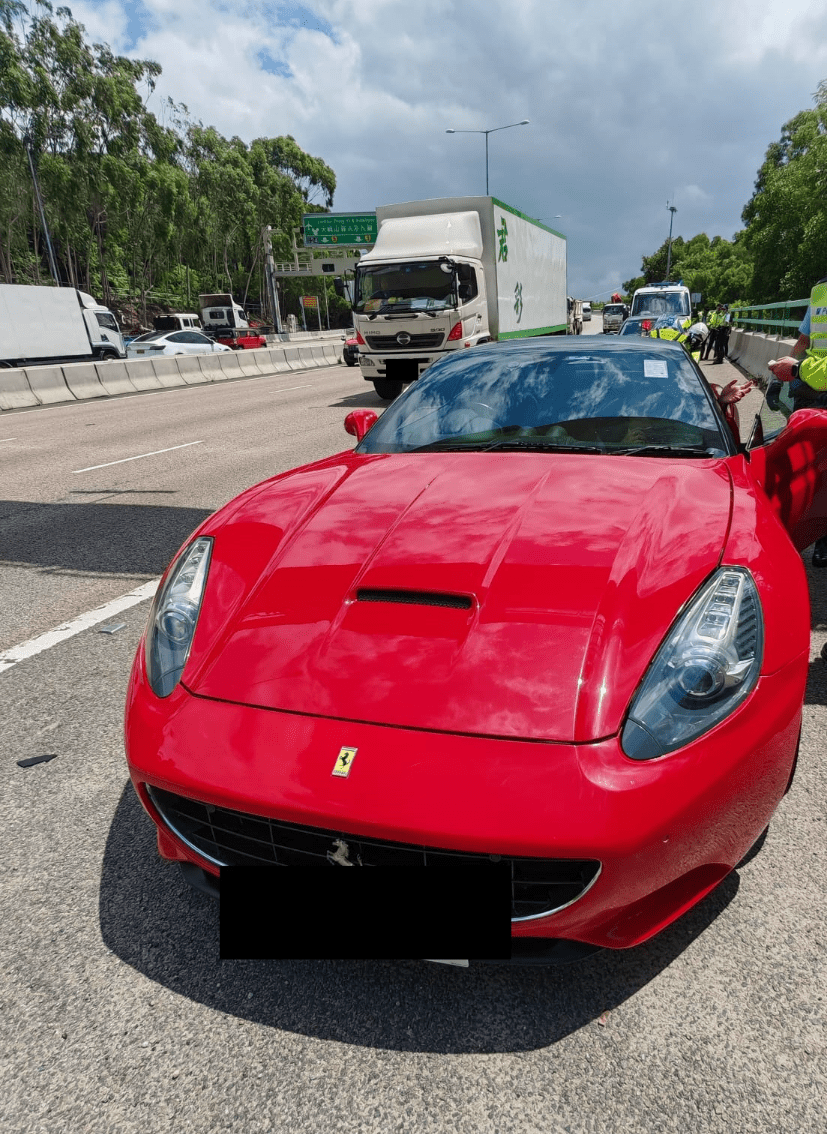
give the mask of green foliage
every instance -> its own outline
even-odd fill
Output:
[[[800,113],[784,125],[780,140],[770,146],[757,178],[754,192],[743,213],[746,243],[754,260],[755,274],[752,298],[757,302],[799,298],[809,293],[813,283],[827,272],[827,84],[826,80],[817,88],[815,109]]]
[[[88,43],[84,29],[66,8],[55,8],[46,0],[35,0],[31,14],[19,0],[0,0],[0,279],[10,282],[48,282],[49,268],[24,140],[34,161],[61,281],[91,292],[110,304],[128,295],[145,307],[147,293],[161,291],[178,306],[193,305],[199,292],[228,290],[253,307],[260,303],[263,280],[262,228],[271,225],[275,258],[291,258],[294,232],[304,211],[331,207],[336,185],[335,173],[322,159],[306,154],[291,136],[256,139],[249,147],[237,137],[228,140],[212,127],[191,121],[186,106],[163,103],[165,125],[147,110],[145,99],[154,89],[161,69],[156,62],[116,56],[107,45]]]

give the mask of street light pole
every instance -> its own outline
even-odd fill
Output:
[[[530,124],[528,119],[515,123],[509,124],[505,126],[484,130],[447,129],[446,133],[452,134],[457,133],[480,133],[485,135],[486,171],[486,196],[489,196],[489,155],[488,134],[517,126],[521,126]]]
[[[666,280],[669,281],[671,266],[671,254],[672,230],[674,215],[677,210],[675,206],[667,204],[667,208],[670,213],[670,226],[668,246],[667,265]]]
[[[57,287],[61,286],[56,266],[48,225],[46,220],[45,211],[36,174],[32,151],[31,138],[27,133],[22,140],[27,154],[36,199],[40,214],[43,231],[46,242],[51,273]]]

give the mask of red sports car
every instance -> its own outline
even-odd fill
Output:
[[[345,422],[357,448],[273,478],[246,491],[202,524],[172,562],[159,587],[132,670],[125,717],[129,769],[141,802],[157,826],[159,852],[207,889],[223,865],[509,863],[513,954],[574,956],[580,946],[630,947],[657,933],[714,888],[756,843],[793,779],[811,641],[807,587],[800,551],[827,532],[827,411],[801,410],[771,436],[768,410],[746,446],[738,443],[698,367],[678,344],[633,338],[557,338],[484,345],[439,361],[378,418],[369,410],[353,411]]]

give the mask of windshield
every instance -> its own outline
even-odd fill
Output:
[[[604,308],[604,315],[623,315],[623,306],[619,304],[607,304]]]
[[[358,267],[356,277],[354,310],[367,314],[392,311],[438,311],[456,307],[455,278],[453,274],[444,272],[437,261],[411,262]]]
[[[656,321],[653,317],[647,317],[645,318],[627,319],[621,328],[619,334],[623,336],[633,335],[644,336],[648,336],[650,331],[653,329]]]
[[[690,315],[689,297],[686,291],[667,291],[665,292],[637,293],[634,297],[631,312],[631,316],[650,315],[658,316],[665,315]]]
[[[711,393],[683,349],[652,343],[651,347],[615,341],[614,349],[563,349],[527,350],[516,347],[481,348],[437,362],[386,411],[356,449],[363,453],[386,453],[444,449],[468,450],[509,449],[614,453],[648,450],[652,455],[725,456],[733,450],[726,425]]]

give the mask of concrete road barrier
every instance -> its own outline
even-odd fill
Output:
[[[1,369],[0,374],[0,410],[6,410],[31,407],[36,407],[39,403],[28,382],[26,371],[22,369]]]
[[[286,357],[286,352],[285,348],[272,348],[267,352],[269,357],[268,372],[275,373],[280,373],[289,372],[292,368]]]
[[[207,381],[219,381],[224,379],[228,376],[221,370],[221,357],[219,353],[205,354],[196,356],[203,378]]]
[[[131,359],[126,362],[126,370],[134,390],[140,391],[161,389],[161,384],[153,371],[152,359]]]
[[[342,359],[342,351],[344,347],[344,343],[339,343],[328,341],[323,342],[323,349],[325,357],[330,365],[335,365],[340,363]]]
[[[317,366],[327,366],[331,364],[325,354],[324,344],[320,342],[312,344],[311,349],[311,355]]]
[[[294,370],[304,369],[305,365],[300,353],[300,348],[297,346],[288,346],[284,348],[285,360],[289,369]]]
[[[128,375],[128,363],[124,361],[113,360],[98,362],[94,365],[100,382],[106,392],[110,396],[133,393],[135,388]]]
[[[51,404],[72,401],[76,400],[66,383],[62,368],[58,366],[27,367],[26,374],[28,383],[39,404]]]
[[[180,375],[186,384],[202,384],[205,380],[205,376],[200,368],[198,356],[186,356],[182,355],[174,358],[176,364]]]
[[[107,396],[107,392],[98,378],[95,363],[91,362],[64,364],[63,371],[66,382],[75,397],[80,400],[84,400]]]
[[[221,353],[217,356],[222,374],[221,376],[227,379],[241,377],[242,373],[240,356],[244,351],[232,351],[228,353]]]
[[[162,387],[176,387],[186,385],[179,371],[176,358],[171,356],[164,356],[153,359],[151,363],[155,376]]]
[[[262,373],[270,373],[269,365],[267,361],[269,354],[268,348],[256,348],[238,352],[239,367],[242,375],[256,377],[261,376]]]

